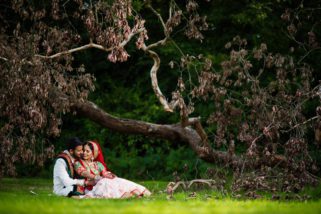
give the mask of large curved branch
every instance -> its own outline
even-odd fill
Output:
[[[73,109],[80,115],[85,117],[93,121],[102,126],[121,133],[132,134],[142,134],[142,135],[175,141],[179,140],[179,135],[177,131],[180,127],[177,125],[163,125],[155,124],[137,120],[119,118],[111,115],[106,112],[93,103],[88,101],[83,102],[78,102],[73,105]]]
[[[204,142],[198,131],[197,131],[191,127],[183,127],[179,124],[155,124],[137,120],[118,118],[107,113],[93,103],[88,101],[78,102],[73,104],[72,109],[76,111],[78,115],[84,116],[102,126],[118,132],[129,134],[139,134],[150,137],[168,140],[174,142],[182,142],[188,144],[194,151],[198,157],[210,163],[218,163],[231,165],[234,167],[241,167],[246,166],[253,167],[258,166],[260,162],[255,163],[247,161],[240,156],[234,155],[230,155],[230,153],[223,151],[217,151],[212,148],[207,141]],[[283,165],[285,161],[284,156],[276,156],[271,162],[266,164],[273,166],[276,165]],[[190,120],[196,127],[198,126],[199,118],[195,118]]]
[[[160,65],[160,59],[157,53],[156,52],[151,50],[152,49],[157,47],[161,45],[165,45],[167,41],[169,38],[169,34],[167,30],[166,26],[162,17],[151,5],[152,4],[148,3],[147,7],[156,15],[161,23],[165,37],[165,38],[149,45],[147,47],[145,43],[144,43],[142,47],[142,50],[146,53],[153,59],[154,63],[150,71],[150,75],[153,89],[155,94],[162,105],[165,111],[169,112],[173,112],[174,108],[170,107],[170,106],[166,98],[162,93],[160,89],[158,84],[157,73],[159,69]]]
[[[216,151],[211,148],[208,144],[204,145],[202,139],[197,132],[193,128],[189,127],[183,127],[179,124],[155,124],[137,120],[117,118],[107,113],[101,109],[93,103],[88,101],[78,102],[73,105],[72,109],[77,112],[77,114],[85,117],[95,122],[100,125],[109,129],[115,131],[128,134],[142,134],[142,135],[155,138],[168,140],[174,142],[184,142],[190,145],[200,158],[208,162],[215,163],[220,163],[225,162],[229,160],[229,154],[226,152]],[[240,159],[236,157],[238,162]]]
[[[151,50],[147,49],[147,48],[144,44],[143,46],[143,50],[147,53],[148,53],[151,58],[153,59],[154,63],[150,71],[150,75],[153,89],[155,94],[162,105],[165,111],[172,112],[173,112],[173,109],[170,107],[168,102],[166,98],[162,93],[158,85],[157,73],[159,69],[160,65],[160,59],[157,53]]]

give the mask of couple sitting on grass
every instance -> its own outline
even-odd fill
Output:
[[[117,177],[116,175],[109,171],[104,161],[104,158],[100,146],[97,142],[91,141],[84,143],[77,138],[73,138],[69,140],[66,150],[59,154],[54,166],[53,178],[54,188],[53,192],[57,195],[81,198],[127,198],[135,196],[139,197],[152,195],[150,191],[144,187],[128,180]]]

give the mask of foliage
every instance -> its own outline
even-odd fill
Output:
[[[297,8],[287,8],[281,18],[286,20],[288,40],[277,50],[282,52],[288,48],[288,52],[275,54],[267,50],[267,45],[263,43],[256,45],[253,40],[242,39],[238,36],[233,38],[232,42],[226,43],[225,47],[231,51],[228,58],[221,62],[221,69],[212,69],[212,61],[202,55],[196,56],[187,56],[182,58],[180,66],[191,76],[193,71],[192,66],[196,68],[198,79],[198,85],[187,78],[182,81],[183,86],[178,93],[187,93],[184,85],[196,85],[191,93],[194,100],[202,99],[206,102],[213,103],[212,110],[207,119],[208,130],[213,130],[212,142],[216,148],[230,153],[230,157],[226,157],[226,163],[231,165],[239,171],[243,171],[244,166],[237,166],[238,162],[231,163],[230,159],[238,153],[245,150],[246,164],[252,164],[263,169],[267,166],[273,166],[273,161],[277,165],[283,165],[286,169],[283,179],[290,181],[291,176],[301,181],[291,183],[294,187],[299,185],[301,189],[304,184],[313,182],[314,178],[309,175],[308,171],[315,173],[319,172],[316,160],[311,158],[310,152],[318,148],[319,138],[317,134],[315,139],[311,138],[310,131],[313,127],[318,127],[320,100],[319,94],[320,84],[318,77],[319,63],[318,59],[320,47],[318,39],[319,30],[315,26],[321,25],[314,15],[319,14],[320,10],[317,5],[313,6],[308,3],[301,5]],[[246,25],[250,25],[252,21],[244,18],[251,14],[246,11],[238,16],[238,20]],[[284,159],[280,158],[279,154],[284,154]],[[270,13],[274,12],[270,4]],[[304,17],[309,16],[309,23]],[[298,36],[297,29],[301,29]],[[188,104],[194,106],[193,101]],[[255,184],[250,187],[255,189]],[[314,130],[318,134],[318,129]]]
[[[6,6],[1,9],[1,75],[3,79],[1,86],[1,115],[3,124],[1,130],[1,157],[0,162],[3,166],[0,172],[1,176],[5,173],[13,175],[15,171],[14,163],[18,161],[42,165],[46,159],[53,157],[53,147],[50,141],[52,137],[56,137],[60,134],[61,114],[69,112],[73,102],[81,102],[87,98],[89,92],[94,89],[93,83],[94,77],[90,74],[86,74],[84,66],[80,64],[77,70],[73,64],[74,57],[70,55],[60,56],[58,60],[40,60],[46,55],[56,52],[64,51],[88,39],[88,34],[93,38],[97,36],[95,42],[102,45],[118,47],[118,41],[129,36],[122,34],[131,30],[126,19],[132,14],[127,9],[128,3],[115,2],[111,8],[107,2],[101,2],[96,8],[96,18],[86,2],[77,1],[62,5],[57,1],[53,1],[50,5],[43,2],[8,1],[0,3]],[[127,60],[127,55],[124,49],[113,49],[108,57],[111,62]],[[97,16],[98,10],[109,14],[114,14],[123,19],[119,21],[116,17]],[[133,27],[133,32],[143,25],[137,16],[136,23]],[[107,21],[96,26],[95,18]],[[74,16],[72,17],[64,16],[66,9]],[[17,18],[13,22],[7,21],[13,16]],[[97,37],[99,33],[107,38]],[[144,32],[140,33],[144,38]],[[75,30],[76,25],[79,31]]]
[[[85,99],[88,95],[89,91],[93,90],[93,77],[89,74],[84,74],[84,67],[80,66],[77,68],[72,67],[72,63],[73,57],[69,55],[62,56],[58,61],[49,60],[45,62],[34,56],[38,53],[43,52],[60,51],[64,49],[67,44],[74,43],[76,38],[71,36],[67,30],[55,28],[48,23],[43,22],[46,16],[46,8],[39,9],[36,4],[26,9],[23,1],[17,2],[9,1],[0,3],[7,6],[1,8],[1,47],[0,51],[1,59],[1,102],[0,106],[1,112],[1,120],[2,124],[0,132],[1,144],[1,155],[0,162],[2,166],[0,174],[15,174],[15,170],[14,163],[18,161],[41,165],[49,158],[52,158],[54,154],[54,148],[49,141],[50,138],[59,135],[61,122],[61,114],[70,111],[71,101],[72,99],[79,100]],[[18,18],[12,23],[8,21],[10,16]],[[71,100],[60,97],[61,93],[69,96]],[[29,20],[26,24],[21,23],[22,20]]]
[[[2,43],[1,50],[1,69],[4,82],[1,86],[2,101],[0,106],[2,119],[1,140],[3,149],[4,147],[1,163],[4,167],[0,174],[15,174],[14,163],[18,161],[43,164],[45,157],[53,157],[53,148],[48,138],[58,136],[60,132],[61,115],[70,111],[73,104],[86,100],[89,92],[94,89],[93,84],[94,77],[86,72],[82,62],[75,62],[73,56],[69,54],[77,50],[72,47],[83,45],[80,50],[84,50],[93,47],[108,52],[107,59],[111,62],[126,62],[129,56],[124,47],[133,36],[137,35],[136,45],[138,49],[146,49],[145,42],[148,38],[143,19],[133,9],[130,1],[99,1],[95,2],[73,1],[63,3],[58,0],[54,1],[49,4],[43,1],[33,1],[29,2],[21,0],[2,2],[6,6],[1,9],[1,39]],[[195,12],[197,5],[189,4],[187,8],[190,22],[185,34],[190,38],[203,38],[196,25],[201,25],[205,26],[205,22]],[[167,23],[167,27],[173,27],[178,24],[178,20],[172,19]],[[139,10],[142,6],[140,2],[136,1],[133,7]],[[16,17],[13,22],[8,21],[12,16]],[[73,68],[79,66],[78,70]]]
[[[191,116],[201,116],[211,148],[228,153],[225,167],[233,168],[237,176],[245,177],[243,182],[235,182],[235,189],[244,187],[246,182],[253,184],[257,175],[268,176],[270,164],[284,165],[286,170],[279,180],[284,183],[287,177],[297,181],[292,183],[290,189],[301,188],[308,183],[313,183],[310,173],[320,173],[319,149],[321,144],[319,84],[320,76],[320,23],[318,19],[320,12],[320,4],[304,1],[298,5],[294,2],[286,0],[276,2],[268,0],[258,2],[245,0],[237,1],[214,1],[210,3],[191,1],[186,5],[181,2],[167,1],[152,1],[155,10],[169,19],[165,21],[166,31],[170,36],[166,47],[156,48],[162,60],[158,75],[159,83],[166,97],[172,96],[172,101],[180,101],[179,112],[172,114],[163,112],[152,90],[148,71],[152,65],[148,58],[134,49],[141,48],[148,36],[152,42],[162,39],[164,33],[160,27],[161,23],[148,9],[146,2],[140,1],[124,1],[69,1],[65,5],[58,1],[35,3],[29,8],[26,1],[14,1],[13,8],[7,6],[1,9],[1,19],[3,47],[0,51],[2,74],[9,80],[1,83],[2,104],[0,104],[2,133],[1,147],[6,149],[0,163],[7,164],[8,173],[14,173],[13,164],[19,160],[7,158],[21,157],[30,163],[44,163],[44,157],[53,157],[53,146],[46,150],[50,155],[43,153],[45,146],[55,144],[57,153],[63,149],[66,138],[76,135],[84,139],[98,139],[104,147],[104,151],[110,166],[117,173],[130,177],[157,178],[169,179],[175,171],[185,180],[205,175],[207,165],[181,143],[147,139],[141,136],[121,135],[100,127],[87,120],[76,117],[70,112],[71,100],[90,100],[112,114],[121,117],[165,124],[176,123],[186,112]],[[46,56],[83,45],[92,41],[106,48],[112,47],[108,53],[93,50],[60,56],[57,61],[50,59],[40,60],[36,55]],[[246,163],[261,168],[253,175],[234,165],[229,158],[238,156],[246,158]],[[130,32],[136,33],[136,44],[128,44],[126,49],[118,44],[130,36]],[[198,15],[196,8],[208,14],[207,19]],[[12,22],[6,21],[15,14],[16,19]],[[70,97],[61,100],[61,93]],[[27,90],[37,88],[37,82],[42,90]],[[171,17],[167,5],[172,6]],[[26,82],[26,74],[33,76]],[[204,34],[198,29],[209,29]],[[61,130],[61,138],[55,138]],[[109,62],[124,62],[121,64],[113,64]],[[197,40],[186,40],[186,36]]]

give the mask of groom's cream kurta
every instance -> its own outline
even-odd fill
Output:
[[[53,192],[57,195],[64,196],[68,196],[69,193],[74,190],[74,185],[77,185],[84,186],[84,180],[82,179],[72,179],[69,175],[67,171],[68,167],[66,163],[63,158],[58,158],[54,166],[53,175],[53,184],[54,182]],[[63,151],[71,157],[72,162],[74,163],[74,159],[71,156],[67,150]]]

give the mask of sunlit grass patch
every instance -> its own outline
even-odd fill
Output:
[[[159,181],[153,181],[137,182],[149,188],[153,193],[152,197],[148,198],[115,200],[107,199],[88,199],[80,200],[63,197],[59,197],[52,194],[52,181],[44,179],[11,179],[7,178],[1,180],[0,193],[0,213],[101,213],[196,213],[290,213],[321,213],[321,200],[298,202],[300,201],[273,201],[265,199],[251,200],[237,200],[232,198],[228,195],[224,196],[218,192],[207,190],[198,191],[192,195],[191,192],[177,191],[169,201],[165,190],[167,182]]]

